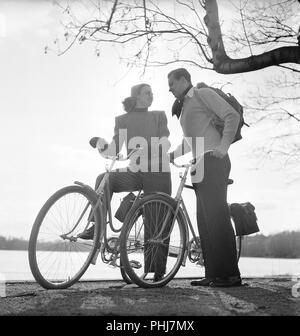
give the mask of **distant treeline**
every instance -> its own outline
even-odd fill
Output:
[[[24,239],[14,238],[6,238],[2,236],[0,236],[0,250],[27,250],[28,248],[28,241]]]
[[[242,243],[242,256],[249,257],[259,257],[282,258],[300,258],[300,231],[286,231],[267,236],[260,234],[249,236],[244,236]]]
[[[90,249],[88,245],[86,248],[84,244],[80,245],[80,250],[77,245],[70,245],[64,241],[60,239],[60,240],[49,242],[39,242],[39,250],[50,251],[65,251],[65,250],[78,252],[78,251],[82,252],[91,250]],[[29,242],[28,241],[24,239],[14,238],[7,238],[0,236],[0,250],[28,250],[28,246]]]
[[[300,258],[300,231],[285,231],[280,233],[267,236],[260,234],[253,235],[244,237],[242,243],[242,256],[247,257],[258,257],[281,258]],[[24,239],[14,238],[7,238],[0,236],[0,250],[28,250],[28,241]],[[52,243],[44,243],[41,248],[45,250],[63,250],[63,245],[57,241]]]

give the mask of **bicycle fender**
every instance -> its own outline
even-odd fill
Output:
[[[76,181],[73,183],[82,187],[90,192],[96,193],[94,189],[88,185],[78,181]]]
[[[168,199],[171,203],[175,203],[174,197],[173,199],[169,194],[168,194],[164,192],[156,192],[149,194],[148,194],[144,196],[155,195],[160,195]]]
[[[174,203],[174,207],[176,207],[176,202],[169,194],[162,192],[156,192],[149,194],[148,194],[144,196],[154,195],[158,195],[162,196],[172,203]],[[187,242],[189,241],[189,231],[187,221],[183,211],[181,207],[179,209],[180,216],[182,216],[183,221],[186,228]]]

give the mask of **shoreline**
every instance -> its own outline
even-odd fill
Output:
[[[81,281],[66,290],[46,290],[33,281],[14,281],[6,283],[5,291],[6,297],[0,297],[0,316],[68,316],[72,315],[79,316],[89,315],[98,316],[225,316],[274,316],[285,315],[300,316],[300,279],[294,279],[281,277],[256,278],[243,278],[245,286],[228,288],[195,287],[190,285],[190,278],[174,279],[164,287],[152,289],[143,289],[133,285],[126,285],[120,280]]]

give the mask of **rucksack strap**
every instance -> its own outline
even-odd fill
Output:
[[[220,120],[221,118],[217,116],[217,115],[205,102],[201,96],[201,95],[198,89],[194,88],[194,94],[196,98],[196,99],[200,105],[204,105],[205,109],[204,108],[206,114],[213,117],[215,116],[219,118]],[[210,89],[209,86],[208,89]]]

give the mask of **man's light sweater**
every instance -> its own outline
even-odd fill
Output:
[[[180,121],[185,139],[181,145],[177,147],[173,153],[175,158],[185,154],[192,150],[193,157],[198,157],[203,153],[199,153],[199,148],[196,148],[196,138],[200,137],[204,138],[204,151],[212,150],[219,146],[220,146],[226,151],[227,151],[235,136],[239,123],[240,117],[237,111],[213,90],[209,88],[200,88],[202,89],[191,88],[185,96]],[[211,122],[215,115],[215,114],[224,121],[224,128],[222,138]]]

